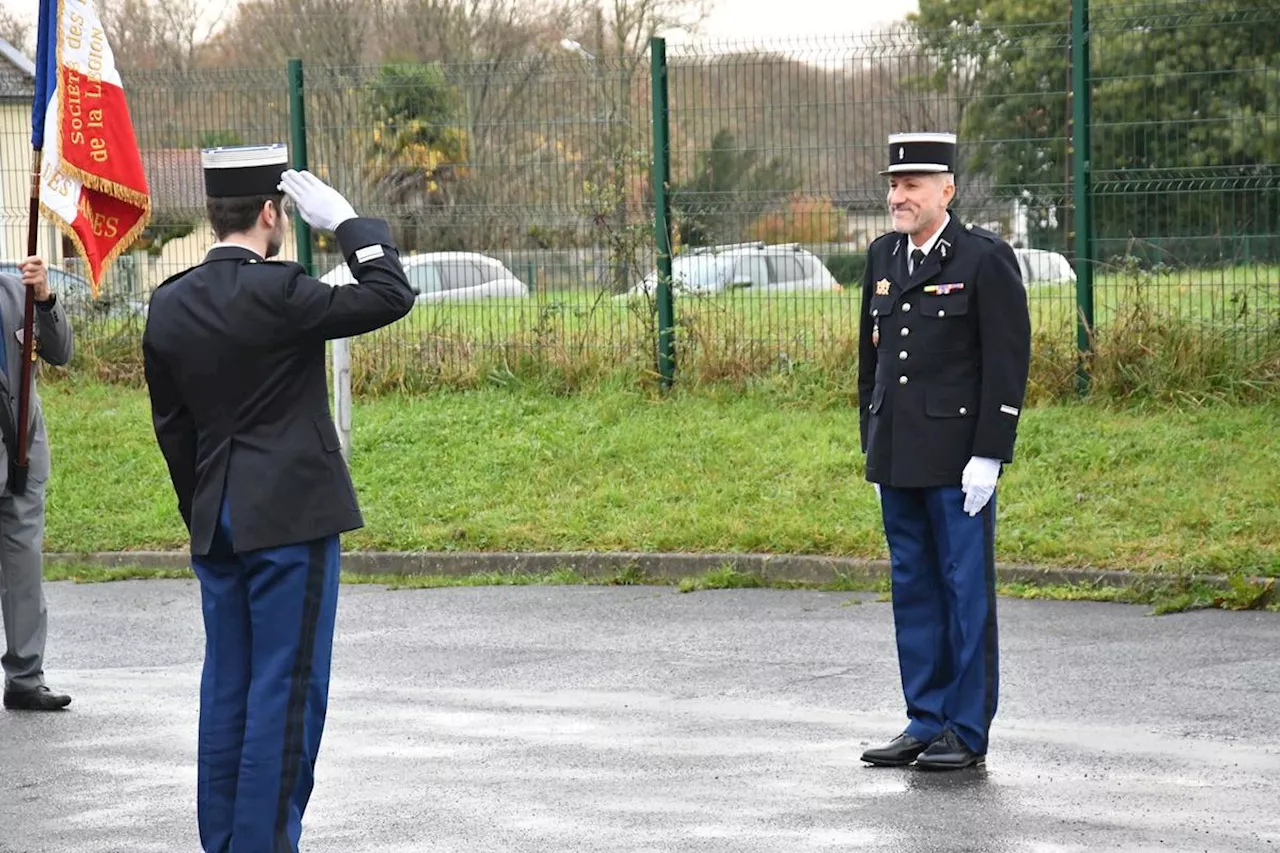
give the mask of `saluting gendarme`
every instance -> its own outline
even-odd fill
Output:
[[[209,219],[219,240],[201,264],[163,283],[151,298],[143,344],[155,433],[167,463],[181,514],[190,532],[192,563],[201,585],[206,643],[199,718],[198,818],[201,843],[206,853],[233,850],[296,851],[325,719],[339,576],[339,535],[364,523],[328,406],[324,342],[377,330],[410,312],[414,299],[385,221],[358,217],[346,198],[307,172],[286,171],[287,151],[283,145],[206,149],[203,161]],[[334,233],[356,282],[335,289],[312,277],[297,263],[272,261],[287,234],[286,195],[310,225]]]

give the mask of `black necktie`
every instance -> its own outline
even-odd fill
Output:
[[[918,270],[924,261],[925,255],[921,249],[914,249],[911,253],[911,259],[912,263],[911,274]]]

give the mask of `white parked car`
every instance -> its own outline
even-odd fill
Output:
[[[689,293],[712,293],[738,288],[772,292],[799,291],[828,291],[841,289],[836,279],[817,256],[793,243],[768,245],[762,242],[688,248],[672,260],[672,285],[677,291]],[[659,276],[656,269],[632,288],[630,294],[654,294]]]
[[[1059,283],[1071,283],[1076,281],[1076,274],[1071,265],[1062,254],[1051,251],[1035,249],[1015,248],[1014,251],[1019,263],[1024,285]]]
[[[507,297],[528,297],[528,286],[520,280],[498,259],[478,253],[468,252],[430,252],[401,256],[401,262],[418,302],[462,300],[476,298]],[[351,284],[355,280],[345,262],[328,271],[320,280],[330,285]]]

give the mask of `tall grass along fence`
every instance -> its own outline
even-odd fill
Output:
[[[920,16],[890,32],[774,45],[652,44],[634,55],[581,46],[505,62],[382,64],[130,74],[125,82],[157,211],[150,230],[111,272],[101,299],[91,301],[73,276],[56,283],[74,312],[81,352],[99,371],[136,376],[138,343],[147,294],[164,278],[200,260],[213,238],[204,222],[200,148],[211,145],[292,141],[292,157],[341,189],[362,213],[389,219],[421,300],[411,315],[388,329],[350,342],[355,389],[473,384],[537,374],[569,387],[613,373],[650,374],[671,366],[676,382],[693,383],[800,370],[830,371],[846,384],[856,358],[858,288],[868,243],[888,227],[882,166],[889,132],[954,129],[962,141],[955,214],[1000,233],[1018,249],[1036,334],[1032,397],[1073,395],[1081,374],[1112,395],[1227,394],[1274,391],[1280,357],[1280,32],[1262,0],[1148,3],[995,2],[975,21],[957,21],[936,2],[922,0]],[[0,75],[0,125],[3,258],[15,258],[24,244],[29,91]],[[328,236],[302,232],[283,255],[309,261],[316,275],[340,276],[341,260]],[[78,261],[49,231],[44,246],[73,275]],[[657,270],[669,246],[675,286],[670,299]]]

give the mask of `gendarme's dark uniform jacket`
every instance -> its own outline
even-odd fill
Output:
[[[859,398],[861,442],[866,458],[866,479],[883,485],[902,488],[960,486],[963,469],[973,455],[1011,461],[1026,388],[1030,353],[1030,321],[1026,294],[1015,255],[1009,245],[987,230],[962,224],[954,214],[923,263],[908,277],[909,236],[892,232],[877,239],[870,247],[863,281],[859,357]]]
[[[192,555],[207,555],[217,524],[225,487],[230,511],[233,544],[238,552],[303,542],[357,528],[364,524],[329,409],[324,341],[367,333],[407,315],[415,301],[385,221],[357,217],[340,225],[335,234],[357,283],[333,287],[307,275],[299,263],[264,261],[251,251],[234,247],[214,247],[203,263],[163,283],[151,297],[143,343],[145,371],[151,397],[154,428],[169,469],[182,516],[190,531]]]

